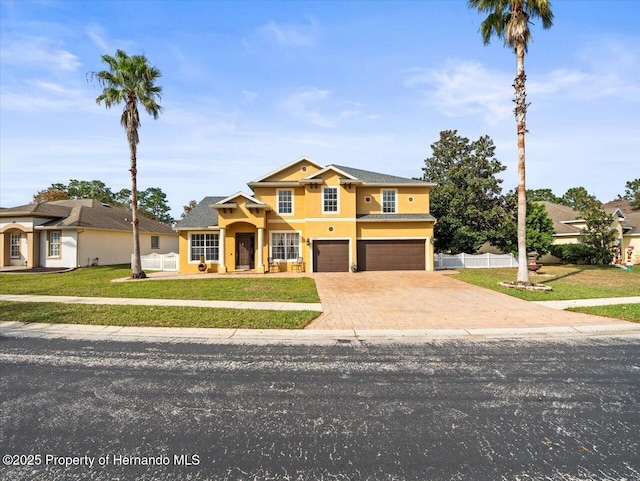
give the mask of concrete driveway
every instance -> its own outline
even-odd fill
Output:
[[[556,310],[462,282],[442,271],[431,272],[421,271],[392,271],[388,272],[332,273],[313,273],[324,311],[321,316],[310,324],[306,329],[445,329],[567,326],[626,322],[589,315]]]

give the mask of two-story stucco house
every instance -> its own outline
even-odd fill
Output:
[[[202,271],[222,273],[239,270],[254,270],[261,273],[270,271],[346,272],[355,267],[359,270],[433,270],[433,230],[436,219],[429,213],[429,190],[436,184],[337,165],[325,166],[303,157],[249,183],[253,195],[240,192],[226,197],[206,197],[175,226],[180,238],[180,271],[185,273]]]

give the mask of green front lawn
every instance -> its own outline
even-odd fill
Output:
[[[530,301],[559,300],[640,296],[640,266],[636,266],[634,270],[630,272],[611,266],[604,267],[592,266],[561,265],[557,266],[543,266],[538,276],[531,276],[531,282],[545,284],[553,287],[553,291],[526,291],[515,289],[510,289],[498,286],[500,281],[515,281],[517,276],[517,268],[483,269],[461,269],[459,274],[454,277],[466,282]]]
[[[130,269],[128,265],[112,266],[88,267],[60,274],[0,274],[0,293],[5,294],[49,295],[95,297],[122,297],[136,298],[251,301],[266,302],[289,302],[318,303],[319,299],[313,279],[305,277],[267,277],[263,278],[247,277],[137,281],[133,282],[111,282],[112,279],[125,278],[130,275]]]
[[[130,306],[112,305],[90,305],[55,303],[0,302],[0,321],[8,321],[73,324],[124,326],[157,327],[241,328],[252,329],[301,329],[322,313],[319,312],[305,311],[244,310],[238,309],[218,309],[191,307]]]
[[[622,305],[599,306],[587,307],[571,308],[567,310],[576,312],[580,312],[595,315],[625,320],[640,323],[640,304],[620,304]]]

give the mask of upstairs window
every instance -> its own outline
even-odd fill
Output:
[[[290,190],[279,190],[277,194],[278,194],[278,214],[293,214],[293,192]]]
[[[323,190],[323,213],[338,213],[338,187],[325,187]]]
[[[382,190],[382,213],[397,213],[397,196],[395,190]]]

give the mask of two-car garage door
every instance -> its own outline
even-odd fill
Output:
[[[359,240],[357,246],[358,270],[378,271],[397,270],[425,270],[425,239],[411,239],[409,240]]]
[[[425,239],[412,239],[408,240],[357,240],[357,260],[358,270],[378,271],[393,270],[425,270]],[[314,245],[314,256],[313,263],[315,272],[347,272],[349,268],[349,240],[315,240]]]

